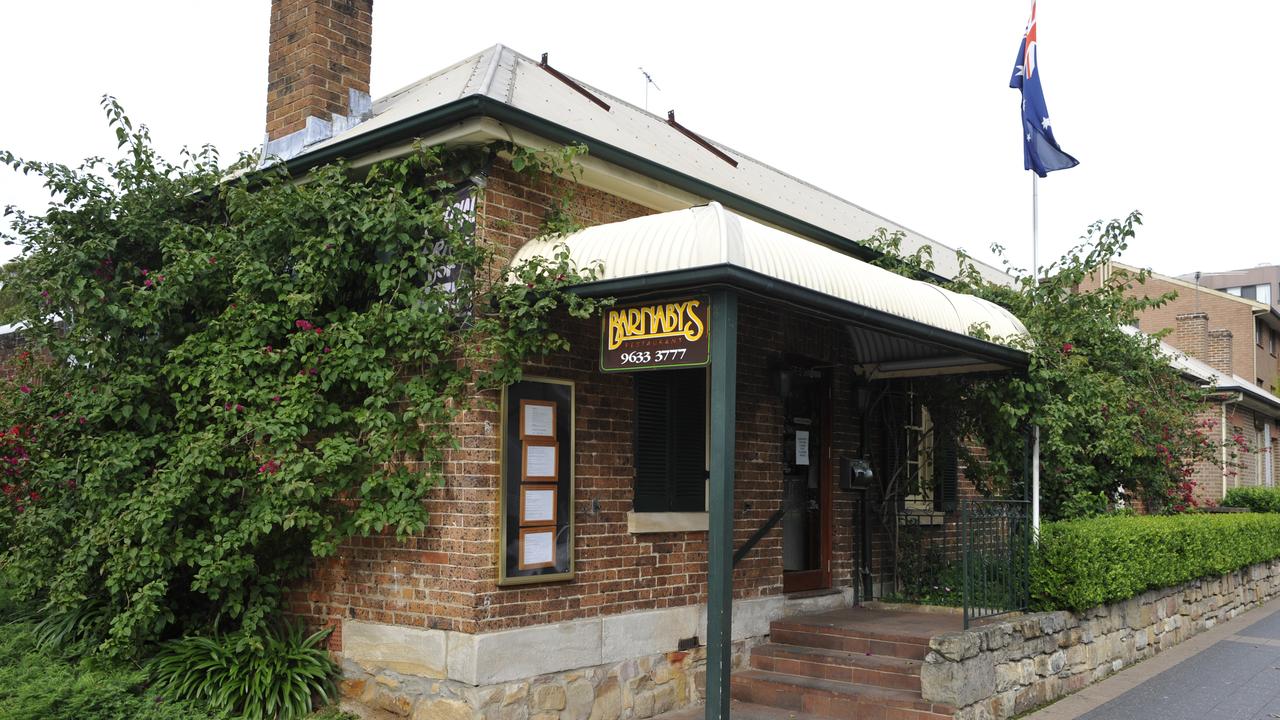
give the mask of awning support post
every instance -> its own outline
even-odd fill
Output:
[[[711,295],[711,413],[708,566],[707,647],[705,720],[730,720],[730,675],[732,654],[733,508],[734,469],[735,460],[737,340],[738,312],[736,292],[730,289],[717,289]]]

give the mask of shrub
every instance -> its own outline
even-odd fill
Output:
[[[1229,490],[1220,505],[1227,507],[1241,507],[1257,513],[1280,513],[1280,488],[1258,487],[1242,487]]]
[[[1032,602],[1040,609],[1065,609],[1082,610],[1103,603],[1129,598],[1149,589],[1172,586],[1199,578],[1227,573],[1252,564],[1280,558],[1280,514],[1193,514],[1163,516],[1108,517],[1047,523],[1041,527],[1040,541],[1032,562]]]
[[[145,689],[145,674],[135,666],[104,662],[98,659],[71,661],[39,646],[35,625],[27,622],[15,622],[0,626],[0,716],[9,720],[210,720],[216,716],[191,703],[169,700]]]
[[[300,626],[290,625],[266,635],[259,650],[241,633],[210,637],[188,637],[166,643],[148,665],[157,692],[168,697],[201,702],[218,711],[250,720],[273,718],[284,720],[305,717],[317,699],[325,703],[336,698],[334,681],[338,670],[322,645],[331,630],[326,629],[305,636]]]
[[[550,330],[565,313],[585,319],[598,303],[566,291],[593,271],[569,267],[568,254],[509,267],[497,244],[475,241],[475,176],[500,152],[533,176],[572,173],[576,147],[543,154],[515,147],[421,148],[358,173],[340,164],[315,168],[304,183],[294,183],[280,167],[231,179],[211,148],[185,154],[181,163],[164,160],[152,147],[149,135],[109,100],[105,103],[123,155],[116,163],[92,159],[77,168],[20,159],[0,149],[0,164],[43,179],[53,198],[44,216],[13,210],[11,241],[22,247],[3,284],[15,294],[33,373],[0,381],[0,564],[22,600],[34,600],[64,621],[58,627],[117,657],[133,657],[154,640],[240,629],[255,644],[279,610],[281,592],[351,536],[421,533],[429,521],[425,497],[442,482],[444,457],[458,442],[450,425],[458,413],[497,397],[491,392],[518,379],[527,359],[568,348],[568,339]],[[563,232],[569,221],[561,214],[545,229]]]

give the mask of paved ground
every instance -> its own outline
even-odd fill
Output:
[[[1025,720],[1148,720],[1272,720],[1280,717],[1280,598],[1233,619],[1029,716]]]

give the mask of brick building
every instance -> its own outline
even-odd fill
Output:
[[[1130,289],[1133,296],[1156,297],[1175,292],[1177,297],[1161,307],[1146,311],[1138,317],[1138,329],[1149,334],[1165,333],[1164,342],[1174,363],[1186,376],[1212,390],[1203,418],[1223,447],[1217,464],[1203,463],[1196,467],[1197,497],[1203,501],[1219,503],[1229,488],[1254,485],[1275,486],[1280,467],[1280,400],[1274,392],[1280,379],[1276,348],[1280,342],[1280,312],[1271,304],[1239,295],[1212,289],[1192,281],[1153,273],[1145,282]],[[1121,271],[1135,274],[1138,269],[1115,262],[1106,272]],[[1082,283],[1086,287],[1095,287],[1097,276]]]
[[[1177,327],[1175,339],[1186,351],[1164,341],[1160,345],[1171,363],[1190,380],[1202,385],[1210,392],[1199,418],[1215,443],[1221,446],[1220,456],[1213,462],[1203,462],[1196,465],[1192,479],[1196,482],[1196,497],[1202,504],[1211,505],[1221,503],[1227,491],[1236,487],[1259,486],[1273,487],[1277,485],[1280,458],[1280,398],[1237,375],[1232,374],[1232,339],[1229,333],[1209,330],[1209,316],[1205,313],[1186,313],[1176,317]]]
[[[1136,296],[1156,297],[1169,293],[1177,293],[1175,299],[1161,307],[1147,311],[1139,317],[1139,329],[1148,333],[1169,332],[1166,342],[1193,357],[1207,359],[1201,347],[1178,337],[1178,315],[1189,313],[1204,313],[1209,317],[1210,331],[1231,338],[1230,344],[1214,346],[1220,349],[1230,348],[1230,372],[1261,388],[1275,392],[1280,381],[1280,363],[1277,359],[1277,352],[1280,347],[1280,309],[1269,303],[1215,289],[1180,278],[1153,273],[1144,284],[1135,286],[1131,292]],[[1112,263],[1112,269],[1135,273],[1138,269],[1118,263]],[[1094,278],[1084,284],[1091,287]]]
[[[339,157],[356,167],[426,144],[514,143],[536,148],[579,142],[589,147],[569,210],[587,229],[550,242],[536,238],[568,179],[520,176],[501,158],[465,188],[478,242],[492,243],[520,264],[566,246],[576,264],[601,266],[601,277],[576,291],[618,299],[603,319],[562,321],[572,349],[527,365],[524,379],[458,419],[444,484],[429,501],[433,524],[417,538],[354,538],[289,597],[292,613],[336,628],[331,645],[349,676],[343,691],[393,712],[418,718],[642,718],[705,699],[708,717],[727,717],[730,669],[756,658],[782,657],[762,649],[783,618],[841,608],[897,589],[902,527],[908,523],[930,536],[954,531],[956,500],[966,490],[944,408],[925,408],[915,394],[920,385],[970,374],[1019,372],[1025,353],[970,333],[979,324],[1006,341],[1026,333],[1019,322],[998,306],[871,267],[860,241],[881,227],[905,232],[904,250],[930,245],[939,274],[958,269],[957,252],[696,134],[670,117],[659,118],[499,45],[373,102],[367,97],[371,1],[274,0],[272,17],[265,162],[284,162],[295,175]],[[855,707],[921,718],[949,713],[920,695],[918,636],[849,632],[840,639],[877,648],[875,662],[821,648],[825,634],[792,620],[799,651],[822,656],[799,675],[784,675],[762,659],[735,675],[733,694],[744,699],[843,717]],[[824,658],[838,663],[845,680],[815,691]],[[998,269],[980,266],[990,279],[1009,281]]]

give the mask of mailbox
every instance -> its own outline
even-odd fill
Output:
[[[858,458],[841,457],[839,485],[843,491],[864,491],[868,489],[874,477],[873,471],[865,459]]]

